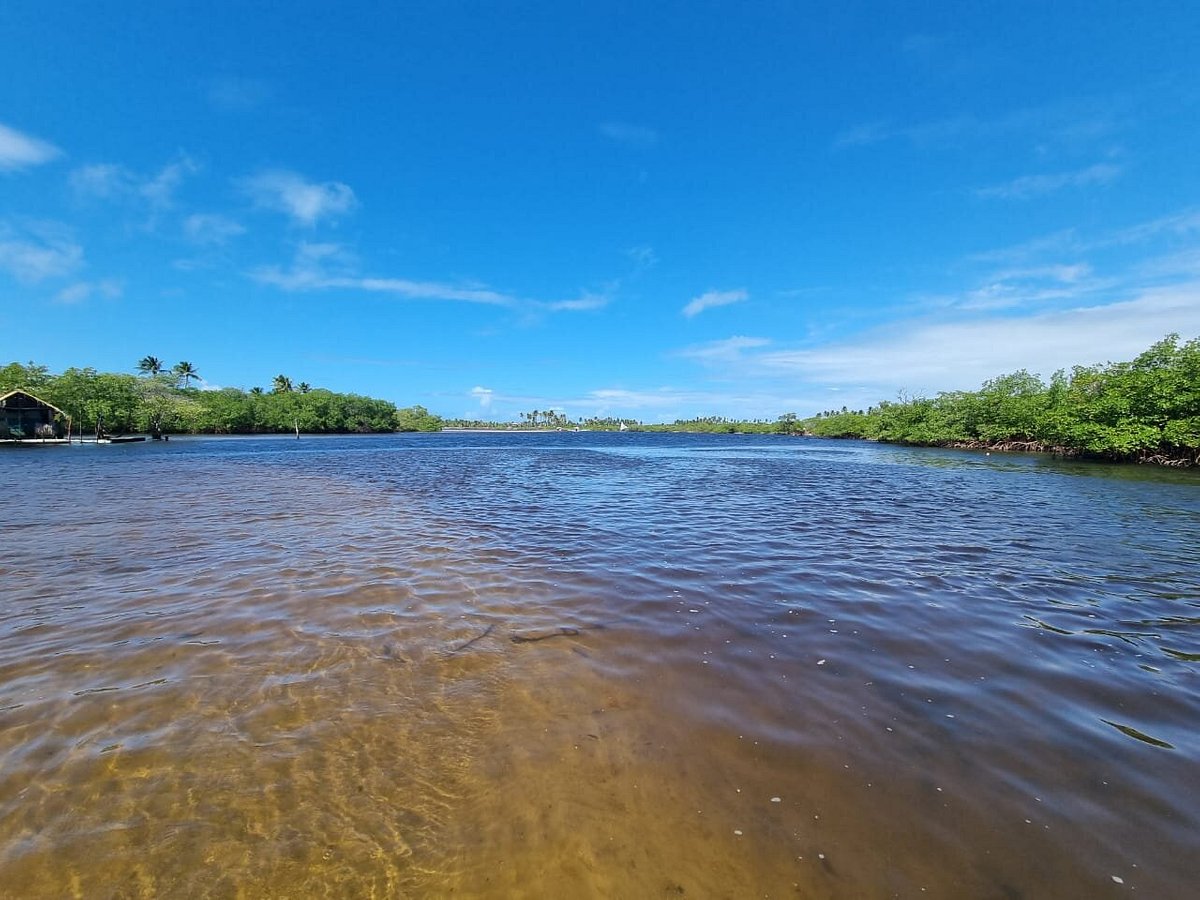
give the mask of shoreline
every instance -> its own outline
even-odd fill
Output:
[[[827,440],[858,440],[885,445],[937,449],[1028,454],[1046,454],[1058,459],[1116,465],[1147,465],[1178,469],[1200,468],[1200,452],[1194,456],[1172,456],[1162,453],[1150,453],[1140,456],[1118,457],[1071,447],[1047,445],[1037,441],[1012,440],[992,442],[974,440],[937,442],[895,441],[851,435],[829,436],[806,432],[801,436]]]

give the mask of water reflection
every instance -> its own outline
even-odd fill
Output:
[[[817,896],[1095,896],[1126,888],[1157,897],[1187,897],[1197,814],[1185,788],[1196,778],[1200,585],[1192,557],[1200,522],[1200,493],[1184,475],[1077,478],[1074,463],[771,438],[569,434],[219,440],[0,456],[5,479],[39,498],[5,518],[0,622],[0,894],[7,896]]]

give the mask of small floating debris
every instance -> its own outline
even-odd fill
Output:
[[[743,834],[742,830],[735,829],[733,833],[737,836],[742,836]]]
[[[780,797],[776,796],[770,798],[770,802],[775,803],[781,803],[782,801]]]
[[[1174,745],[1146,734],[1130,726],[1118,723],[1105,719],[1100,720],[1128,736],[1153,746],[1168,749],[1175,749]]]
[[[1120,877],[1116,875],[1112,875],[1111,878],[1114,883],[1119,884],[1124,884],[1124,880]]]

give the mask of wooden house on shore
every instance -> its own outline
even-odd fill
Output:
[[[22,390],[14,390],[0,396],[0,442],[35,441],[61,441],[69,432],[70,417],[60,409]]]

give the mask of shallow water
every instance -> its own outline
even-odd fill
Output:
[[[132,446],[52,448],[0,452],[0,472],[9,488],[0,537],[0,897],[921,897],[1192,897],[1194,892],[1200,707],[1200,479],[1193,474],[800,439],[585,433],[286,439],[201,439]]]

